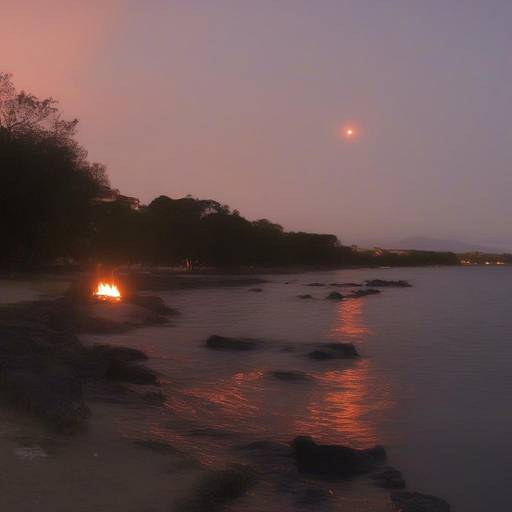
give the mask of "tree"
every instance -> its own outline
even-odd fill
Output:
[[[87,151],[73,138],[78,120],[64,121],[55,101],[51,98],[41,100],[33,95],[16,91],[8,74],[0,72],[0,209],[2,245],[0,260],[4,264],[18,267],[33,268],[53,261],[57,258],[76,258],[87,252],[91,226],[92,204],[100,187],[108,183],[104,167],[87,161]]]

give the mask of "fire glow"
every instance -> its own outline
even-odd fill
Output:
[[[110,302],[121,302],[121,294],[118,288],[115,284],[111,283],[104,282],[100,282],[97,287],[94,293],[94,297],[101,301]]]

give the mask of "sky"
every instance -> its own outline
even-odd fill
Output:
[[[15,85],[40,97],[54,96],[68,117],[80,119],[78,139],[88,149],[90,160],[106,164],[113,186],[146,202],[162,194],[176,198],[188,194],[229,204],[250,219],[267,218],[291,230],[335,233],[345,244],[396,245],[404,238],[419,237],[461,241],[512,250],[512,234],[507,221],[512,217],[512,30],[512,2],[505,0],[350,0],[178,0],[44,0],[0,0],[2,27],[0,35],[0,71],[12,72]],[[353,136],[342,136],[350,126]]]

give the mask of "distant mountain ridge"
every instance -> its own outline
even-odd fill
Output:
[[[499,254],[507,252],[511,252],[511,250],[505,250],[504,248],[488,247],[476,244],[472,244],[454,240],[447,240],[424,237],[409,237],[400,240],[397,244],[397,248],[403,249],[418,250],[445,251],[458,253],[479,252],[494,254]]]

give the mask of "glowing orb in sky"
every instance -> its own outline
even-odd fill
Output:
[[[350,123],[351,124],[347,123],[340,126],[339,126],[338,130],[338,135],[341,139],[350,140],[354,140],[358,138],[358,131],[354,125]]]

